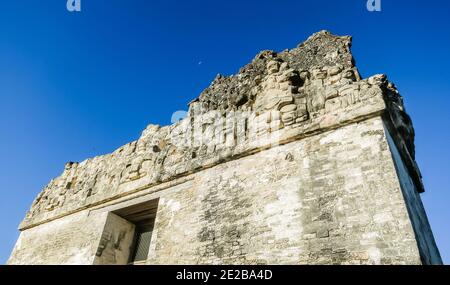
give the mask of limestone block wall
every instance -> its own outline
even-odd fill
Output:
[[[416,187],[393,139],[389,132],[386,131],[388,141],[392,154],[405,202],[407,206],[410,218],[417,238],[417,242],[419,247],[422,261],[426,264],[441,264],[442,260],[438,249],[435,242],[429,222],[419,194]]]
[[[162,189],[150,189],[143,195],[129,198],[124,205],[160,198],[147,264],[423,264],[440,264],[441,260],[429,228],[424,228],[417,216],[426,216],[423,207],[417,207],[417,200],[404,195],[403,180],[407,172],[404,167],[398,174],[394,160],[398,158],[398,151],[388,144],[390,137],[380,116],[256,153],[252,155],[217,165],[193,174],[180,184]],[[111,212],[121,207],[112,200],[111,205],[92,210],[86,210],[23,231],[9,263],[16,264],[127,264],[134,226]]]
[[[84,265],[93,264],[94,260],[99,244],[108,213],[103,213],[96,215],[88,216],[88,211],[83,211],[30,229],[25,231],[22,231],[10,258],[7,264],[33,264],[37,265],[41,264],[66,265]]]
[[[101,212],[92,214],[87,211],[83,211],[76,214],[70,215],[33,228],[22,232],[18,240],[10,258],[7,264],[27,264],[38,265],[42,264],[59,265],[81,265],[104,264],[114,265],[127,264],[134,235],[134,225],[110,212]]]
[[[148,264],[379,264],[421,264],[419,250],[387,142],[382,120],[378,117],[370,120],[261,152],[252,156],[222,164],[196,174],[193,187],[187,191],[177,192],[160,199],[154,237],[154,250],[150,252]]]

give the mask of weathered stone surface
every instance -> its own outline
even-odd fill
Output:
[[[181,191],[161,199],[157,221],[156,250],[148,262],[152,264],[178,263],[225,264],[348,264],[371,264],[392,263],[421,264],[415,239],[406,208],[397,206],[404,203],[385,136],[382,119],[376,118],[359,124],[355,124],[333,131],[314,136],[247,157],[232,161],[201,172],[195,175],[194,184],[189,191]]]
[[[146,128],[139,139],[124,146],[112,153],[76,163],[67,163],[61,176],[52,180],[38,196],[21,225],[22,232],[9,263],[112,263],[123,263],[127,250],[118,252],[111,234],[105,236],[106,226],[91,230],[91,210],[100,215],[112,205],[147,196],[160,199],[148,263],[265,264],[269,263],[350,264],[412,264],[441,262],[419,195],[423,190],[420,173],[414,159],[414,130],[397,89],[383,74],[361,79],[350,52],[351,38],[335,36],[323,31],[312,36],[297,48],[279,53],[268,51],[261,52],[237,74],[229,77],[218,75],[212,83],[198,98],[189,104],[189,116],[175,124],[163,127],[151,125]],[[63,252],[64,243],[56,233],[74,231],[83,227],[92,238],[75,237],[74,246],[86,251],[82,258],[75,258]],[[95,240],[108,257],[91,256],[93,249],[87,245]],[[110,216],[125,233],[132,232],[132,226]],[[42,234],[52,236],[45,241],[35,236]],[[50,243],[62,244],[52,249]],[[42,245],[32,246],[37,239]]]

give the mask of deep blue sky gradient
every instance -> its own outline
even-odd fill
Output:
[[[82,0],[82,13],[68,13],[65,0],[0,0],[0,264],[5,263],[18,236],[17,227],[34,198],[51,179],[59,175],[67,161],[81,161],[89,157],[107,153],[137,138],[148,123],[168,124],[174,111],[186,109],[186,104],[200,93],[218,73],[229,75],[236,72],[262,49],[281,50],[294,47],[316,31],[327,29],[336,34],[353,36],[353,52],[363,77],[385,72],[396,84],[404,97],[408,112],[412,116],[416,131],[417,160],[422,171],[427,192],[422,197],[444,261],[450,264],[450,192],[450,99],[450,1],[404,1],[382,0],[382,12],[372,14],[366,10],[366,0],[318,0],[312,1],[288,0],[228,1],[108,0]]]

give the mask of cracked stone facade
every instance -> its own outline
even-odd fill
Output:
[[[262,51],[236,74],[228,77],[220,75],[189,106],[188,116],[175,124],[167,126],[149,125],[138,139],[109,154],[66,165],[62,174],[51,181],[36,198],[20,226],[21,234],[8,263],[13,264],[126,264],[134,233],[134,224],[112,213],[121,206],[159,198],[147,264],[442,264],[420,197],[424,190],[419,169],[415,161],[414,130],[396,86],[383,75],[361,78],[350,50],[352,37],[335,36],[324,30],[313,35],[294,49],[281,52]]]

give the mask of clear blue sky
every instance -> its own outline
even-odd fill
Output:
[[[315,32],[326,28],[336,34],[353,36],[353,52],[362,75],[366,77],[378,73],[386,73],[397,85],[405,100],[408,112],[412,116],[416,131],[417,160],[421,168],[427,192],[422,197],[439,247],[445,262],[450,264],[450,163],[450,5],[450,1],[404,1],[382,0],[382,13],[368,13],[365,0],[340,1],[336,0],[305,1],[295,0],[222,1],[114,0],[82,0],[82,13],[68,13],[65,0],[0,0],[0,220],[0,263],[5,263],[18,236],[17,227],[34,198],[49,181],[60,174],[66,161],[81,161],[86,158],[110,152],[137,137],[148,123],[168,124],[173,111],[186,109],[186,103],[197,96],[218,73],[233,74],[263,49],[281,50],[294,47]]]

